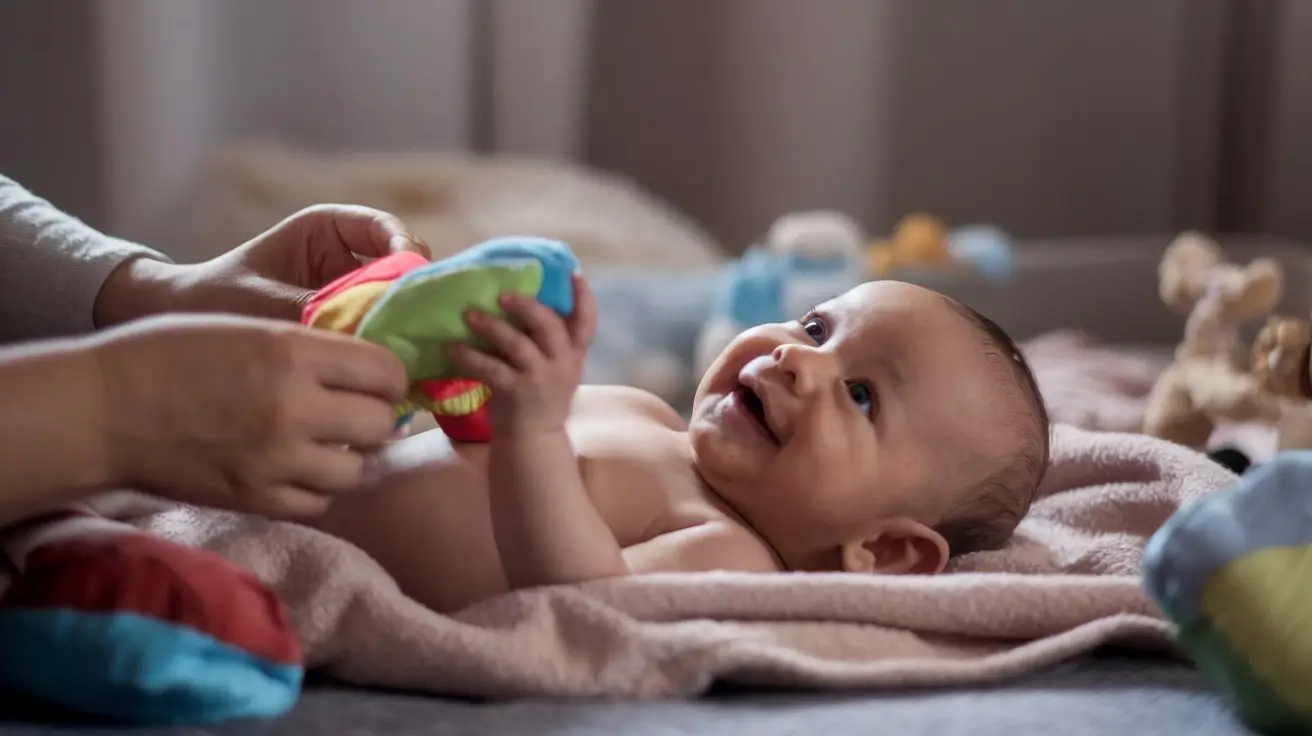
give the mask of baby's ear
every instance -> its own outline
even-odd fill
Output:
[[[928,526],[904,517],[898,517],[881,523],[871,536],[844,544],[842,550],[843,571],[875,574],[937,574],[943,570],[949,560],[949,547],[943,536]]]

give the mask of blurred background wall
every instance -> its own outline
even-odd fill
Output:
[[[989,220],[1021,236],[1170,231],[1186,227],[1279,234],[1312,241],[1312,215],[1301,200],[1312,178],[1312,89],[1300,79],[1312,63],[1312,4],[1301,0],[809,0],[389,0],[367,3],[345,0],[44,0],[0,5],[0,169],[94,223],[122,235],[187,251],[179,221],[192,205],[206,157],[227,141],[250,138],[277,139],[318,151],[454,150],[505,153],[579,162],[631,178],[694,217],[731,249],[741,248],[785,210],[821,206],[846,210],[873,232],[886,231],[905,212],[925,209],[956,222]]]

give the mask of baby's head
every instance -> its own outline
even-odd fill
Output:
[[[855,288],[793,322],[758,326],[740,335],[715,361],[698,387],[689,432],[697,469],[709,486],[774,548],[789,569],[840,570],[887,573],[933,573],[942,570],[950,556],[1002,547],[1026,513],[1048,460],[1048,418],[1032,374],[1013,342],[998,326],[972,310],[928,289],[893,281],[875,281]]]

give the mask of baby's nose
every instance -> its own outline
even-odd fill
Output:
[[[786,344],[775,348],[772,354],[775,361],[794,393],[801,394],[809,393],[825,382],[826,365],[826,357],[814,347],[802,345]]]

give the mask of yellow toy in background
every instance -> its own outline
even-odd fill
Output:
[[[1015,255],[1011,239],[996,227],[981,225],[950,230],[941,219],[924,213],[913,213],[904,217],[898,222],[889,238],[871,241],[866,254],[866,273],[869,278],[885,278],[904,268],[969,266],[989,280],[1005,280],[1013,273]]]
[[[948,248],[948,229],[942,221],[928,214],[914,213],[904,217],[899,221],[890,237],[872,241],[867,254],[867,270],[872,277],[881,278],[899,268],[911,265],[952,263],[953,259]]]

